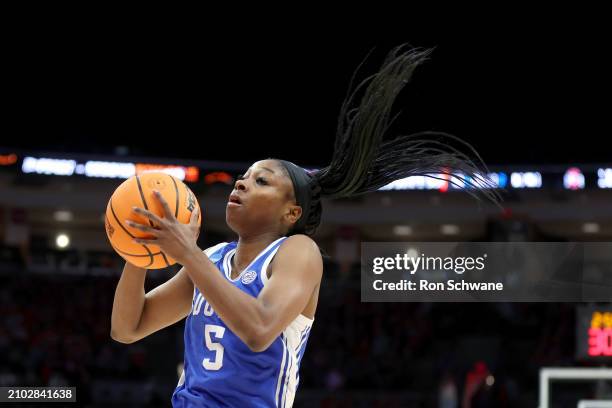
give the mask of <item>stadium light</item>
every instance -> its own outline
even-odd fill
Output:
[[[67,248],[70,244],[70,239],[68,235],[63,233],[57,235],[56,240],[56,245],[59,249],[63,249]]]

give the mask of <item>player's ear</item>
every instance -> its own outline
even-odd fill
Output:
[[[294,204],[290,204],[288,207],[287,211],[285,214],[285,218],[287,222],[289,225],[293,225],[298,221],[302,214],[302,208],[299,206]]]

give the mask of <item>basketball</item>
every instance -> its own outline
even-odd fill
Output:
[[[154,198],[154,190],[158,190],[170,207],[179,222],[188,224],[192,213],[199,205],[194,193],[180,180],[168,174],[159,172],[152,172],[131,177],[118,186],[112,195],[107,205],[105,217],[105,225],[107,236],[113,249],[128,262],[138,267],[149,269],[159,269],[174,265],[176,261],[163,253],[157,245],[140,244],[133,241],[134,238],[151,238],[150,235],[129,226],[125,222],[126,220],[143,224],[150,224],[149,219],[132,211],[133,207],[138,207],[146,209],[163,218],[163,210],[161,204]],[[198,218],[198,226],[201,222],[201,212]]]

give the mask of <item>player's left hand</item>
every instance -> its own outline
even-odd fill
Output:
[[[126,224],[145,233],[152,235],[152,238],[134,238],[133,241],[140,244],[150,244],[159,246],[164,253],[174,259],[180,264],[184,264],[184,262],[193,251],[199,250],[197,244],[197,238],[199,234],[200,228],[198,224],[198,217],[199,207],[192,212],[189,224],[184,224],[178,221],[171,211],[167,202],[158,191],[154,191],[154,195],[160,204],[163,210],[163,218],[145,209],[137,207],[132,208],[134,212],[142,216],[146,217],[152,222],[153,226],[137,223],[126,219]]]

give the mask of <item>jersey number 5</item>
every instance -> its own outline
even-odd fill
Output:
[[[215,356],[214,359],[205,358],[202,363],[204,368],[208,370],[218,370],[222,368],[223,362],[224,348],[222,344],[217,342],[213,342],[212,339],[211,334],[214,334],[217,339],[222,339],[224,335],[225,331],[225,327],[209,324],[204,325],[204,334],[206,347],[211,351],[215,352]]]

